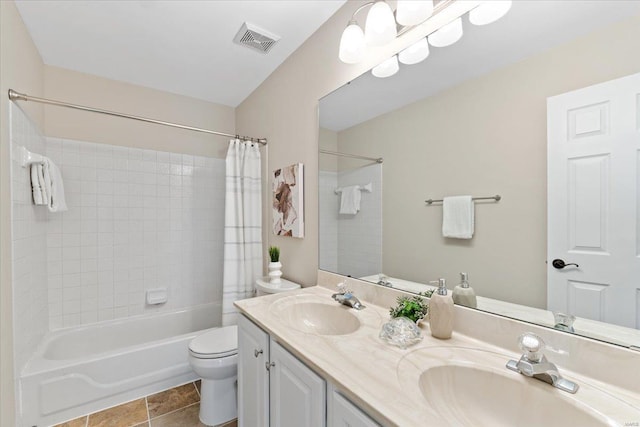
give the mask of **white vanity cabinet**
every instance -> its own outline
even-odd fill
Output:
[[[238,317],[238,419],[240,427],[326,427],[326,384],[324,380],[276,342],[264,331],[244,316]]]
[[[379,425],[360,409],[343,396],[333,385],[329,384],[327,392],[327,427],[379,427]]]
[[[269,335],[241,314],[238,318],[238,418],[240,427],[269,427],[269,372],[266,365],[269,361]]]

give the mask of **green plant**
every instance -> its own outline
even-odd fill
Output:
[[[279,247],[275,246],[270,246],[269,249],[270,262],[277,262],[279,261],[280,251]]]
[[[398,306],[390,308],[390,313],[391,317],[406,317],[410,319],[414,322],[424,318],[428,312],[428,303],[422,298],[425,297],[430,298],[434,290],[430,290],[428,291],[419,293],[419,294],[412,297],[404,296],[398,297],[397,300]]]

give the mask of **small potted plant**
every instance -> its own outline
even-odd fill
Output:
[[[422,297],[430,297],[433,292],[432,290],[410,297],[408,296],[402,296],[397,298],[397,306],[390,308],[390,314],[392,318],[401,317],[406,317],[418,324],[421,320],[425,319],[428,313],[428,304]]]
[[[271,284],[277,284],[281,283],[281,279],[282,273],[281,269],[282,265],[279,261],[280,253],[279,247],[275,246],[269,246],[269,253],[270,261],[268,265],[269,273],[268,273]]]

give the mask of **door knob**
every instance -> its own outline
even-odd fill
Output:
[[[575,263],[565,263],[565,261],[561,259],[554,259],[552,262],[552,266],[557,269],[562,269],[568,266],[572,265],[576,267],[579,267],[579,265]]]

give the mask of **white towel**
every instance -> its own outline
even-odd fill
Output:
[[[60,212],[68,210],[65,199],[64,188],[61,173],[57,166],[48,158],[44,158],[44,161],[42,167],[44,183],[42,187],[44,200],[50,212]]]
[[[45,203],[42,192],[42,185],[43,181],[39,180],[42,175],[42,164],[32,164],[30,168],[31,182],[32,187],[33,201],[35,205],[44,205]]]
[[[360,206],[361,196],[360,186],[355,185],[341,188],[341,193],[340,214],[356,214],[360,210]]]
[[[443,200],[443,219],[442,232],[444,237],[462,239],[471,239],[474,232],[474,204],[471,196],[456,196],[454,197],[445,197]]]

